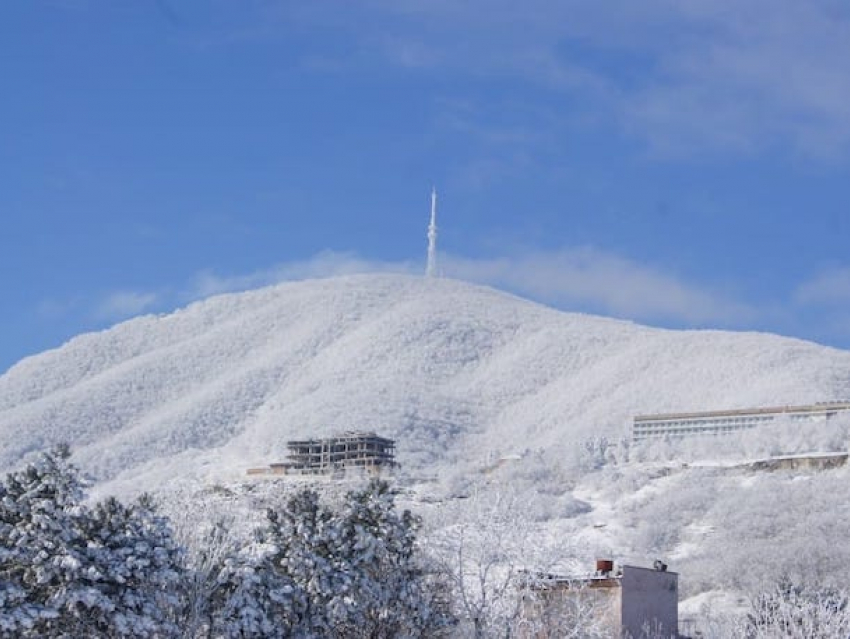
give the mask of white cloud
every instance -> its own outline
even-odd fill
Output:
[[[251,289],[286,281],[330,277],[351,274],[374,272],[390,272],[407,273],[415,270],[411,264],[404,262],[389,262],[364,259],[350,252],[323,251],[308,259],[281,264],[245,275],[227,276],[218,275],[211,271],[206,271],[199,273],[185,295],[188,299],[198,299],[217,294]]]
[[[686,326],[719,325],[743,325],[753,320],[757,312],[751,307],[662,271],[610,253],[590,248],[573,248],[554,251],[532,251],[491,258],[471,258],[442,254],[439,267],[445,276],[495,287],[553,306],[565,309],[606,314],[642,321],[667,321]],[[419,264],[364,259],[351,252],[324,251],[308,259],[282,264],[246,275],[223,276],[208,272],[200,273],[182,297],[184,301],[199,299],[217,294],[251,289],[287,281],[329,277],[361,273],[389,273],[420,274],[425,266]]]
[[[262,3],[237,9],[221,4],[216,27],[208,30],[203,40],[229,44],[246,40],[282,39],[320,29],[332,45],[306,47],[301,64],[317,73],[337,73],[360,66],[391,65],[413,72],[535,83],[557,93],[563,120],[590,115],[646,141],[654,150],[693,154],[707,149],[738,152],[783,146],[817,156],[843,154],[850,146],[850,79],[846,62],[850,57],[850,7],[839,0],[602,0],[527,0],[521,3],[504,0],[365,0],[358,2],[331,0],[320,3]],[[536,122],[545,138],[559,123]],[[488,97],[499,91],[488,81]]]
[[[638,320],[666,320],[691,325],[721,324],[726,325],[741,325],[753,320],[757,312],[751,307],[656,269],[616,255],[590,248],[580,248],[549,252],[529,252],[516,256],[487,259],[444,257],[443,267],[446,274],[460,279],[489,284],[561,308],[603,313]]]
[[[110,294],[96,306],[95,314],[99,319],[113,320],[122,319],[142,313],[150,309],[160,301],[160,297],[157,293],[132,291],[119,291]]]
[[[674,38],[657,57],[657,70],[641,87],[623,93],[623,115],[627,125],[662,149],[678,150],[695,146],[744,149],[769,148],[784,142],[806,153],[825,156],[844,151],[850,143],[850,82],[845,61],[850,58],[850,16],[830,2],[819,0],[803,3],[786,0],[767,2],[740,2],[736,0],[714,0],[676,4],[668,8],[671,17],[686,37]]]
[[[824,271],[800,285],[784,300],[761,300],[758,305],[741,300],[721,289],[683,278],[664,269],[592,247],[569,247],[557,250],[523,250],[491,257],[468,257],[441,253],[440,270],[444,276],[494,287],[562,310],[584,312],[676,327],[721,327],[739,329],[757,327],[825,338],[849,334],[846,322],[850,308],[850,267],[837,267]],[[309,258],[285,263],[244,275],[222,275],[209,271],[201,272],[180,293],[171,288],[153,292],[124,290],[112,293],[96,304],[90,316],[101,320],[116,321],[164,307],[177,306],[218,294],[249,290],[284,282],[366,273],[423,274],[424,264],[407,261],[387,261],[364,258],[352,252],[323,251]],[[45,299],[36,311],[44,319],[68,314],[85,306],[80,300],[65,302]]]
[[[824,305],[833,305],[850,304],[850,267],[837,267],[825,271],[799,286],[795,294],[795,300],[801,304]]]
[[[786,146],[808,154],[826,156],[845,152],[850,145],[850,79],[846,62],[850,57],[850,9],[834,0],[693,0],[685,3],[671,0],[609,0],[591,3],[574,0],[529,0],[524,3],[488,0],[415,2],[394,0],[374,0],[362,3],[334,3],[334,7],[309,13],[309,21],[333,24],[344,36],[358,41],[358,50],[379,51],[387,63],[419,72],[454,73],[535,83],[562,93],[563,118],[574,118],[579,104],[587,112],[616,123],[657,150],[683,154],[708,149],[739,152]],[[359,63],[373,64],[375,58],[364,55]],[[539,122],[540,127],[554,126],[551,122]]]

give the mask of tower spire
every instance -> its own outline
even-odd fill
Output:
[[[437,274],[437,257],[436,244],[437,236],[436,213],[436,190],[433,186],[431,197],[431,213],[427,236],[428,240],[428,247],[426,271],[426,277],[435,277]]]

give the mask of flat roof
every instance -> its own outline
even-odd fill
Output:
[[[350,432],[341,433],[341,434],[303,440],[293,440],[287,441],[287,446],[304,445],[312,445],[333,442],[364,440],[378,441],[383,443],[394,444],[394,440],[380,436],[373,432]]]
[[[596,573],[580,575],[539,574],[533,575],[533,581],[536,587],[546,588],[551,587],[567,587],[612,588],[621,587],[623,575],[626,571],[639,571],[676,576],[677,579],[679,575],[676,571],[661,570],[651,567],[628,565],[617,565],[617,572],[607,573]]]

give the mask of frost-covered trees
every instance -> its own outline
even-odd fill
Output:
[[[436,560],[443,566],[451,587],[451,597],[460,621],[457,635],[477,638],[505,636],[505,631],[528,627],[525,617],[528,607],[523,603],[531,593],[525,591],[527,571],[548,571],[568,557],[568,548],[550,546],[537,537],[535,524],[528,515],[527,496],[514,493],[507,486],[500,490],[476,490],[465,500],[450,508],[428,541]]]
[[[743,626],[743,636],[749,639],[771,639],[775,637],[786,637],[790,639],[830,639],[850,636],[850,609],[848,609],[848,595],[842,591],[832,590],[815,590],[799,588],[788,584],[782,584],[774,590],[760,595],[752,602],[752,609]]]
[[[696,627],[698,634],[706,639],[827,639],[844,638],[850,636],[850,595],[844,590],[828,589],[815,589],[783,583],[750,598],[749,609],[743,614],[705,614],[697,620]]]
[[[182,578],[182,552],[173,539],[171,532],[164,519],[158,516],[149,497],[144,496],[128,506],[111,497],[96,505],[89,515],[81,518],[81,530],[85,544],[78,582],[84,596],[76,606],[82,615],[79,624],[87,637],[150,637],[173,636],[178,632],[174,619],[180,607],[179,595]]]
[[[227,557],[221,566],[208,602],[210,613],[209,631],[205,636],[228,638],[237,637],[307,637],[320,635],[308,631],[308,625],[305,620],[306,598],[301,590],[295,587],[291,579],[280,573],[273,563],[274,552],[260,545],[252,545]]]
[[[164,521],[156,516],[149,500],[143,499],[128,508],[112,498],[90,509],[83,505],[82,485],[76,470],[68,461],[69,450],[63,446],[46,453],[23,470],[9,474],[0,485],[0,632],[3,636],[64,637],[163,637],[177,634],[173,619],[180,574],[180,554]]]
[[[347,624],[340,627],[344,636],[354,636],[356,630],[369,637],[406,637],[421,636],[444,625],[446,621],[446,612],[441,606],[439,583],[432,580],[415,557],[415,532],[420,522],[407,510],[400,515],[396,512],[388,484],[375,481],[362,490],[349,493],[339,516],[338,552],[348,572],[355,577],[349,582]]]
[[[438,634],[449,624],[448,605],[438,578],[425,568],[418,556],[415,534],[419,521],[407,512],[397,514],[388,484],[374,481],[364,489],[349,492],[338,506],[332,507],[322,501],[316,490],[304,489],[291,496],[282,507],[267,510],[267,524],[258,532],[256,542],[229,553],[220,563],[209,599],[209,637],[317,637],[362,638],[426,637]]]
[[[388,484],[379,482],[349,493],[335,509],[321,502],[317,493],[306,489],[292,496],[282,508],[269,510],[266,525],[253,543],[237,545],[221,526],[213,526],[200,539],[205,548],[194,548],[187,566],[186,551],[177,544],[167,520],[157,514],[150,498],[144,497],[127,505],[111,497],[91,507],[84,504],[82,484],[64,446],[47,453],[21,471],[10,473],[0,484],[0,636],[29,637],[145,638],[318,637],[358,638],[425,637],[437,634],[450,622],[440,585],[418,558],[415,534],[419,521],[407,512],[397,513]]]
[[[76,591],[82,551],[79,524],[82,488],[76,473],[67,461],[69,455],[67,447],[60,447],[45,455],[22,471],[8,475],[0,486],[0,630],[6,636],[36,636],[46,634],[63,623],[65,617],[72,616],[80,593]]]
[[[415,532],[419,522],[408,512],[397,514],[388,484],[375,480],[365,489],[348,493],[340,509],[336,512],[321,503],[315,491],[305,490],[292,497],[281,511],[269,511],[268,541],[277,548],[270,559],[276,573],[293,584],[292,602],[303,606],[297,627],[308,636],[389,638],[394,637],[420,637],[439,632],[448,622],[447,610],[440,597],[440,587],[423,568],[415,552]]]

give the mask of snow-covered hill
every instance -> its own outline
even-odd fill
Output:
[[[291,283],[208,299],[168,315],[140,317],[102,332],[79,336],[60,348],[21,361],[0,378],[0,470],[16,465],[28,453],[59,441],[71,442],[77,463],[100,480],[157,482],[180,476],[225,477],[284,457],[286,439],[352,430],[373,430],[398,440],[400,461],[416,471],[433,462],[479,465],[488,453],[508,453],[582,440],[593,434],[624,435],[633,413],[817,402],[850,395],[850,352],[767,334],[652,329],[626,322],[556,311],[497,291],[450,280],[431,280],[404,276],[368,275]]]

